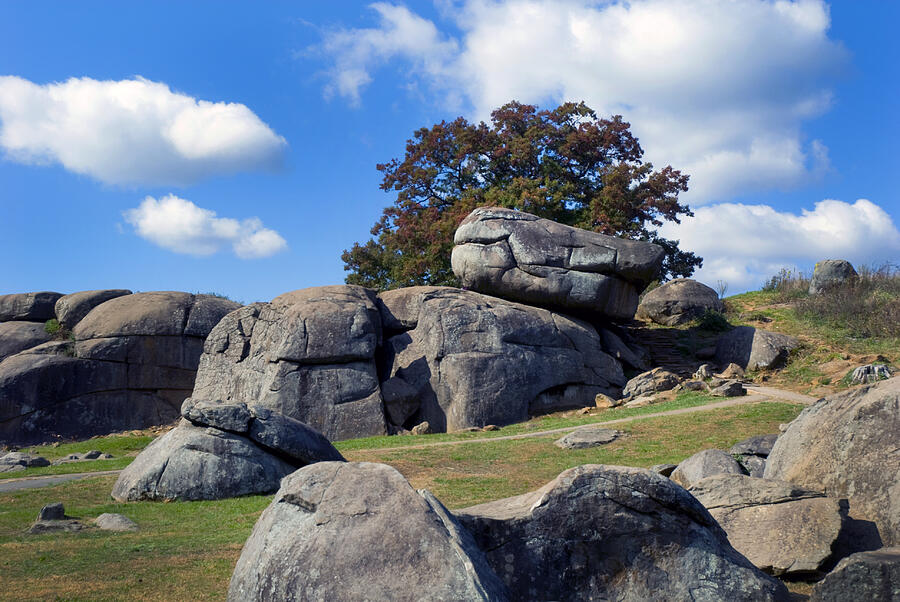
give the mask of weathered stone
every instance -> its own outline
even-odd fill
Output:
[[[44,505],[40,510],[37,521],[54,520],[61,520],[66,518],[65,514],[64,505],[60,502]]]
[[[815,586],[810,597],[810,602],[844,602],[855,600],[895,602],[900,600],[900,547],[888,547],[877,550],[857,553],[845,558],[820,582]]]
[[[111,299],[131,294],[132,291],[125,289],[107,289],[101,290],[83,291],[62,296],[55,302],[55,314],[57,319],[62,326],[71,329],[95,307]]]
[[[683,380],[679,376],[662,368],[655,368],[647,372],[638,375],[628,381],[623,391],[623,396],[636,398],[648,394],[670,390],[675,388]]]
[[[589,313],[599,317],[618,319],[631,319],[637,306],[639,293],[658,273],[664,253],[661,247],[650,243],[621,239],[567,226],[526,213],[507,209],[493,207],[476,209],[461,224],[455,234],[451,265],[464,287],[484,293],[521,302]]]
[[[414,426],[411,430],[411,435],[425,435],[433,433],[431,426],[428,421],[424,421]]]
[[[595,394],[595,407],[604,409],[609,408],[616,407],[622,404],[623,400],[619,399],[615,399],[607,395],[601,393]]]
[[[5,473],[22,471],[26,469],[26,467],[22,465],[18,464],[10,465],[12,464],[0,464],[0,473]]]
[[[76,532],[84,529],[85,525],[79,521],[74,519],[65,519],[61,520],[41,520],[37,521],[29,528],[28,533],[33,534],[43,534],[61,531],[68,532]]]
[[[727,397],[733,397],[746,395],[746,390],[740,381],[732,380],[728,380],[712,389],[709,393],[714,396]]]
[[[729,451],[732,454],[749,454],[766,457],[771,453],[773,447],[780,434],[768,434],[766,435],[761,435],[748,438],[733,445]]]
[[[868,384],[888,379],[892,376],[892,371],[890,367],[882,364],[868,364],[855,368],[851,376],[850,385],[863,384]]]
[[[740,464],[730,455],[722,450],[714,449],[708,449],[697,453],[681,462],[672,473],[670,477],[674,482],[687,489],[704,478],[720,474],[732,474],[743,475],[744,471]]]
[[[742,454],[743,455],[734,455],[735,458],[744,469],[750,477],[759,478],[763,478],[765,469],[766,462],[765,458],[759,456]]]
[[[131,532],[139,530],[138,524],[121,514],[113,513],[103,513],[94,520],[94,525],[102,530],[121,532]]]
[[[858,274],[850,262],[843,260],[825,260],[816,263],[812,277],[810,281],[808,292],[812,295],[822,292],[833,286],[854,282],[858,280]]]
[[[404,380],[396,377],[392,377],[380,383],[381,392],[384,402],[386,415],[392,424],[400,426],[405,424],[409,418],[413,416],[419,408],[418,392]]]
[[[725,379],[743,379],[745,376],[745,371],[742,367],[735,363],[729,363],[723,371],[715,376]]]
[[[271,302],[244,307],[225,316],[210,333],[200,362],[193,397],[259,405],[308,424],[332,440],[387,434],[386,423],[375,363],[375,350],[381,339],[381,322],[373,291],[357,286],[342,285],[304,289],[280,295]]]
[[[295,465],[303,465],[326,461],[344,461],[343,457],[323,435],[304,423],[261,406],[251,405],[249,408],[253,418],[249,426],[248,435],[251,440],[275,452]]]
[[[514,600],[784,600],[788,597],[783,585],[759,571],[730,546],[723,531],[705,509],[687,492],[660,475],[642,469],[588,464],[565,471],[553,481],[534,492],[457,511],[460,522],[472,532],[494,570],[506,584]]]
[[[900,454],[897,449],[900,438],[900,378],[895,377],[873,385],[867,385],[827,397],[804,409],[777,440],[767,460],[765,477],[790,481],[806,488],[826,492],[832,496],[850,499],[850,516],[875,522],[884,545],[900,545]]]
[[[120,475],[112,491],[112,497],[119,501],[154,500],[211,500],[244,495],[269,493],[277,489],[282,478],[295,470],[295,466],[265,451],[241,436],[209,427],[204,428],[192,426],[188,423],[179,426],[153,441]]]
[[[54,306],[56,302],[62,295],[60,292],[40,292],[24,293],[0,295],[0,322],[13,321],[25,321],[42,322],[54,318]]]
[[[22,452],[9,452],[0,458],[0,465],[19,465],[25,467],[41,467],[48,466],[51,464],[46,458],[39,456],[35,456]]]
[[[20,321],[0,322],[0,361],[7,357],[52,340],[52,335],[47,333],[43,323]]]
[[[716,355],[721,365],[734,363],[746,370],[771,369],[783,366],[787,360],[790,352],[799,346],[799,341],[795,338],[787,335],[765,331],[746,326],[739,326],[720,336],[717,342],[717,348]]]
[[[676,389],[681,389],[689,391],[706,391],[708,388],[704,382],[700,380],[690,380],[681,382]]]
[[[694,378],[700,380],[706,380],[712,378],[714,374],[714,368],[709,364],[702,364],[697,370],[694,375]]]
[[[847,509],[836,499],[824,497],[821,493],[805,490],[789,483],[734,474],[720,474],[700,480],[688,490],[710,513],[727,533],[730,543],[751,562],[765,572],[778,576],[799,577],[816,576],[832,559],[832,549],[840,535]]]
[[[427,491],[416,492],[396,470],[383,464],[357,463],[320,463],[301,469],[284,479],[270,506],[262,513],[242,551],[231,579],[228,601],[271,600],[506,600],[507,592],[464,527]]]
[[[379,296],[384,324],[416,324],[412,330],[398,332],[386,340],[384,348],[384,377],[402,379],[418,393],[419,409],[406,423],[413,424],[427,420],[436,433],[489,424],[504,425],[525,420],[530,415],[594,405],[597,392],[616,396],[625,380],[620,363],[602,351],[600,338],[592,327],[582,321],[545,310],[449,287],[415,287],[384,292]]]
[[[713,289],[701,283],[691,279],[676,279],[665,283],[647,293],[641,301],[636,313],[635,317],[644,320],[649,320],[658,324],[669,326],[684,324],[701,317],[707,311],[724,312],[724,304]]]
[[[671,464],[658,464],[650,467],[649,470],[655,473],[668,478],[671,474],[677,467],[677,465]]]
[[[629,344],[624,341],[622,337],[607,328],[598,328],[598,333],[601,338],[603,350],[626,366],[636,370],[646,371],[651,368],[651,359],[648,351],[636,344]]]
[[[214,297],[173,292],[154,292],[119,296],[97,306],[73,328],[74,345],[67,342],[46,343],[8,358],[0,364],[0,443],[22,445],[45,442],[59,438],[81,438],[168,423],[177,417],[181,403],[190,394],[203,345],[204,330],[216,316],[220,317],[239,305]]]
[[[189,397],[183,403],[181,409],[181,415],[188,420],[196,425],[207,426],[239,434],[246,433],[252,416],[250,411],[245,403],[227,403],[199,400]]]
[[[562,437],[555,442],[555,446],[566,449],[581,449],[595,447],[613,442],[622,435],[625,434],[620,431],[595,426],[589,427],[581,428],[571,432]]]

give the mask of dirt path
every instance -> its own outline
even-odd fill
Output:
[[[764,387],[752,385],[746,387],[749,394],[742,397],[729,398],[722,401],[704,405],[646,414],[618,419],[521,434],[452,441],[445,441],[405,446],[359,450],[367,452],[385,452],[458,445],[486,443],[496,441],[522,439],[549,436],[573,431],[587,426],[620,424],[644,419],[685,414],[759,402],[777,400],[808,405],[815,402],[816,398],[772,387]],[[0,480],[0,493],[51,486],[74,480],[105,475],[118,474],[121,470],[78,473],[60,475],[25,477]]]

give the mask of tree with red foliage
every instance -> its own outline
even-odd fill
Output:
[[[479,206],[500,206],[524,211],[562,223],[610,235],[654,242],[665,247],[663,278],[691,275],[703,259],[678,248],[678,242],[661,238],[655,229],[665,221],[679,222],[679,216],[692,216],[689,207],[678,202],[678,194],[687,190],[688,176],[668,166],[654,172],[652,164],[642,162],[643,150],[620,115],[601,120],[585,103],[565,103],[550,111],[533,106],[512,101],[491,113],[491,124],[472,124],[462,118],[417,130],[407,144],[405,158],[376,166],[384,175],[381,190],[397,192],[397,198],[371,230],[374,238],[343,252],[344,269],[351,272],[345,281],[382,290],[413,285],[459,285],[449,265],[455,230],[466,215]]]

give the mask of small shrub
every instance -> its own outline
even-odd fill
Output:
[[[56,318],[53,318],[46,321],[44,325],[44,329],[46,333],[51,335],[55,335],[61,330],[62,326]]]
[[[713,332],[723,332],[731,329],[731,325],[728,321],[724,314],[713,310],[706,310],[702,316],[697,321],[697,326],[699,329]]]

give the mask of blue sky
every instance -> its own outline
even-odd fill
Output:
[[[491,109],[511,99],[551,107],[565,100],[584,100],[602,114],[623,113],[655,165],[670,164],[693,175],[687,199],[697,217],[663,230],[706,258],[699,280],[728,282],[729,293],[756,287],[782,266],[808,267],[817,259],[842,256],[860,264],[899,260],[897,175],[900,171],[898,42],[892,30],[900,20],[900,3],[879,1],[646,0],[629,2],[439,0],[434,3],[184,2],[5,2],[0,8],[0,292],[118,288],[219,292],[244,302],[269,299],[287,290],[343,282],[341,251],[369,237],[369,229],[393,197],[379,190],[375,164],[403,154],[405,141],[416,128],[454,117],[487,118]]]

